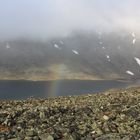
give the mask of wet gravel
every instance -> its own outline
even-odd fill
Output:
[[[78,96],[61,97],[44,99],[36,99],[32,98],[25,100],[0,100],[0,140],[140,140],[140,87],[134,87],[123,90],[112,90],[105,92],[101,94],[89,94]]]

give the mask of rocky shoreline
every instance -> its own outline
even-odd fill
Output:
[[[32,98],[25,100],[0,100],[0,140],[139,140],[140,138],[140,87],[133,87],[122,90],[113,90],[107,91],[101,94],[90,94],[78,96],[59,97],[55,98],[41,99],[36,99]]]

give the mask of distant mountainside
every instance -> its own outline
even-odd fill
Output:
[[[135,33],[119,32],[106,33],[96,32],[76,32],[66,37],[60,38],[56,38],[45,41],[41,41],[26,39],[22,39],[3,41],[0,42],[0,79],[19,79],[42,80],[68,79],[136,79],[140,78],[140,41],[139,37]]]

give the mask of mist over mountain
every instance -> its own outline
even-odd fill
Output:
[[[21,39],[11,40],[0,42],[0,78],[3,79],[9,79],[7,78],[16,79],[48,80],[63,79],[136,79],[140,78],[140,43],[139,36],[133,32],[122,31],[114,32],[106,33],[108,32],[98,32],[76,31],[66,37],[60,37],[54,38],[44,41],[35,40],[31,39]]]
[[[107,32],[117,31],[120,29],[124,29],[130,32],[135,32],[138,34],[140,33],[139,26],[140,8],[139,10],[140,0],[123,0],[125,1],[120,0],[114,1],[116,0],[107,0],[109,1],[103,0],[68,0],[70,1],[62,0],[41,0],[43,1],[35,0],[20,0],[22,1],[16,0],[1,1],[0,6],[0,41],[18,38],[27,38],[40,39],[44,40],[56,37],[63,37],[67,36],[76,30],[87,30],[94,31],[99,30]]]

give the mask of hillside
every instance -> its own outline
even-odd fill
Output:
[[[140,78],[140,40],[139,36],[134,33],[129,33],[124,31],[112,32],[108,33],[76,31],[78,32],[74,32],[68,36],[64,37],[53,38],[48,40],[43,40],[21,39],[2,41],[0,43],[0,79],[19,79],[42,80],[70,79],[132,79],[136,79]]]

